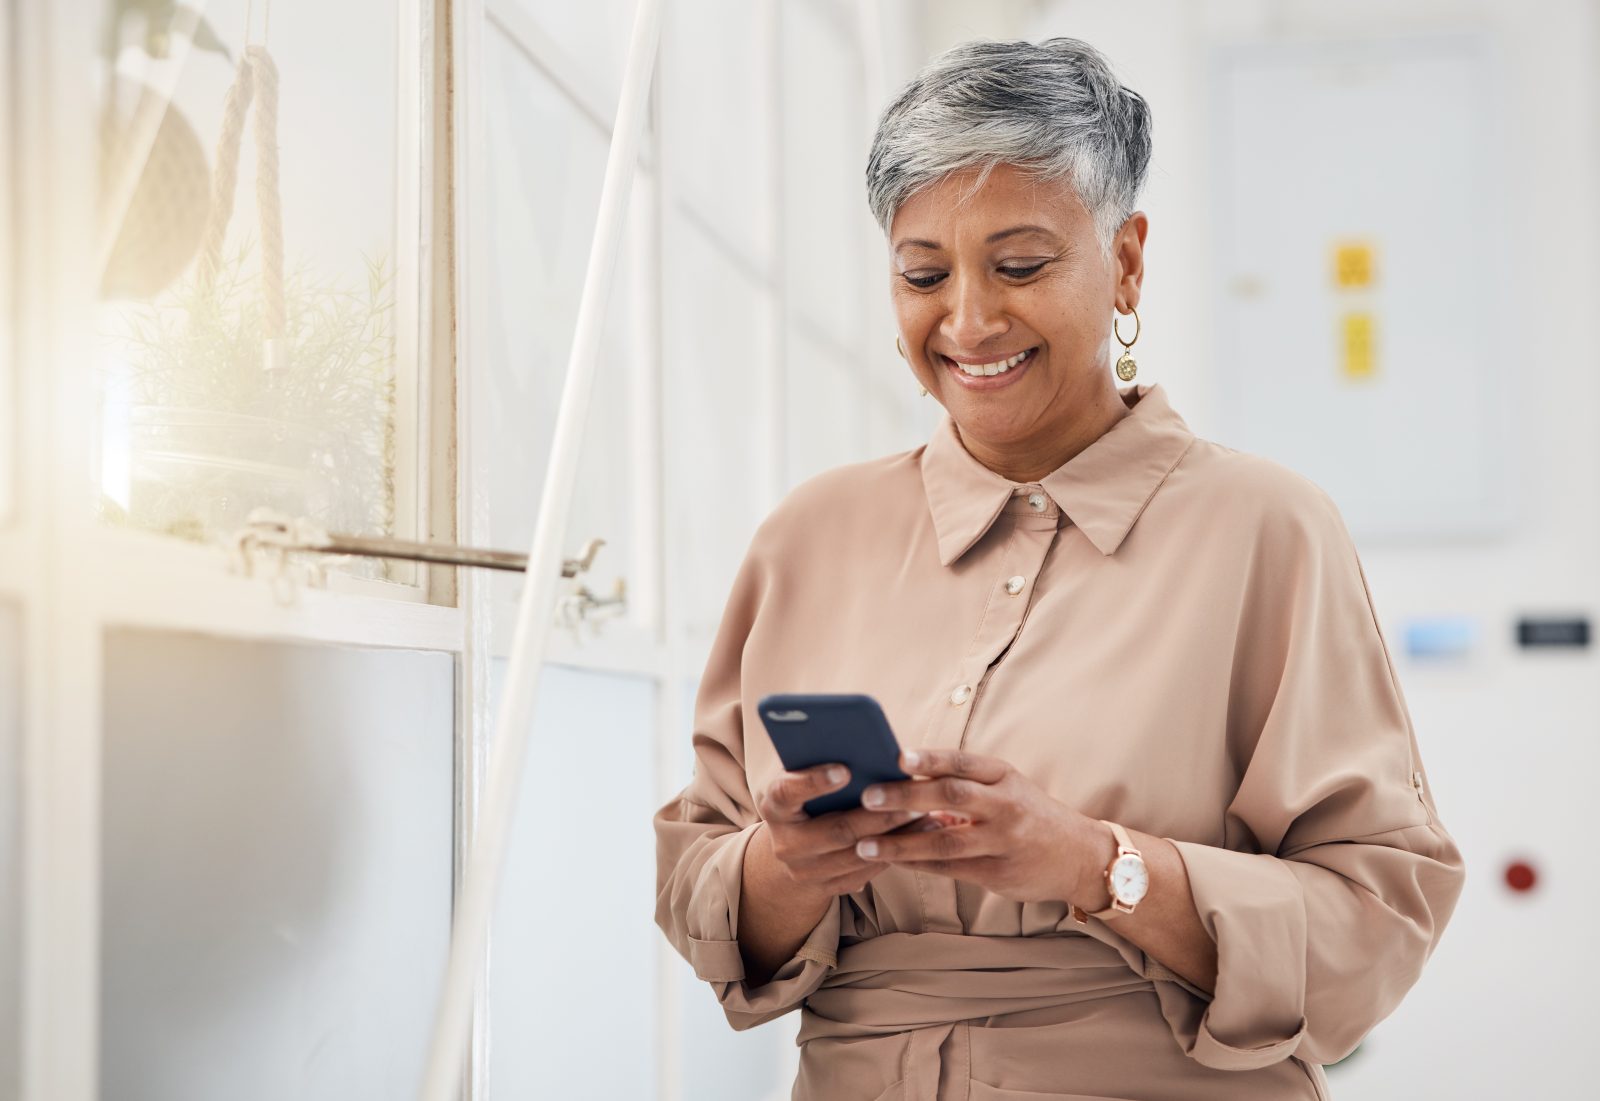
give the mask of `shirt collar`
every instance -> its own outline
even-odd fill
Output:
[[[1164,480],[1193,441],[1195,435],[1171,405],[1161,383],[1143,383],[1123,393],[1125,403],[1132,397],[1131,413],[1057,469],[1038,483],[1104,556],[1113,554]],[[952,417],[946,412],[922,454],[921,471],[937,537],[941,565],[949,566],[984,535],[1020,485],[980,464],[963,446]]]

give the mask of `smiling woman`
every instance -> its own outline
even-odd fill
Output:
[[[1150,156],[1149,110],[1084,42],[1058,39],[962,46],[935,60],[884,112],[866,170],[869,202],[888,239],[893,303],[907,365],[947,413],[924,446],[828,471],[795,488],[758,529],[733,586],[695,706],[695,779],[657,811],[657,922],[741,1030],[801,1008],[796,1099],[1243,1101],[1327,1098],[1321,1065],[1342,1059],[1405,995],[1438,941],[1463,885],[1461,856],[1437,815],[1364,572],[1336,504],[1315,484],[1270,460],[1195,436],[1157,383],[1120,390],[1108,365],[1114,318],[1139,304],[1148,218],[1133,208]],[[862,806],[809,818],[803,804],[848,782],[819,768],[787,773],[754,714],[756,700],[773,692],[867,693],[879,701],[902,745],[906,780],[867,787]],[[896,832],[916,812],[940,828]]]
[[[1101,55],[1070,39],[1040,44],[975,43],[947,52],[909,84],[881,118],[866,173],[869,206],[891,244],[891,291],[906,357],[919,379],[961,425],[964,443],[981,462],[1017,481],[1031,481],[1068,460],[1128,413],[1103,363],[1112,333],[1113,310],[1129,315],[1139,305],[1148,217],[1134,208],[1151,156],[1150,113],[1143,97],[1119,84]]]

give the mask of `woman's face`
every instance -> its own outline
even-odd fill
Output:
[[[1136,212],[1122,228],[1108,261],[1102,259],[1090,214],[1067,181],[1034,181],[1012,165],[997,165],[977,193],[970,193],[977,169],[963,170],[919,191],[901,205],[890,225],[892,297],[907,358],[918,379],[951,414],[964,438],[991,449],[1034,450],[1041,441],[1074,436],[1073,417],[1103,417],[1110,401],[1123,413],[1107,358],[1113,308],[1124,311],[1138,304],[1147,218]],[[997,373],[974,377],[960,367],[1011,363]],[[1132,327],[1124,320],[1123,335],[1132,336]]]

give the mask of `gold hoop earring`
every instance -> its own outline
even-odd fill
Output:
[[[1132,340],[1124,340],[1120,335],[1119,322],[1121,318],[1114,315],[1113,324],[1113,332],[1119,342],[1123,344],[1124,350],[1117,362],[1115,369],[1117,375],[1123,382],[1132,381],[1135,377],[1138,365],[1128,350],[1138,338],[1141,326],[1136,309],[1130,306],[1130,310],[1135,320],[1136,328]]]

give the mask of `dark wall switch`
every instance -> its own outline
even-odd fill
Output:
[[[1560,647],[1587,648],[1590,640],[1590,621],[1585,617],[1547,618],[1524,617],[1518,620],[1517,631],[1519,645],[1523,647]]]

